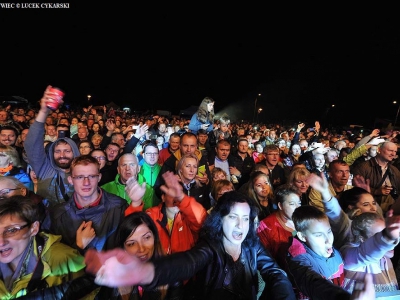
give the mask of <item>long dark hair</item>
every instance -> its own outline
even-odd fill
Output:
[[[212,123],[213,123],[214,115],[214,109],[210,112],[208,112],[208,110],[207,105],[210,103],[214,103],[214,101],[213,99],[209,97],[205,97],[202,101],[198,108],[197,113],[197,119],[203,123],[208,123],[208,121]]]
[[[151,231],[154,237],[154,252],[153,256],[151,260],[158,258],[165,255],[160,239],[157,228],[153,221],[147,213],[143,212],[134,212],[124,218],[119,226],[116,237],[116,246],[119,247],[124,248],[124,244],[128,237],[132,235],[136,230],[138,226],[143,224],[147,226]]]
[[[205,221],[202,228],[202,233],[212,240],[218,241],[222,241],[223,235],[224,235],[222,226],[222,222],[223,218],[229,214],[233,206],[237,203],[246,203],[249,205],[250,209],[249,231],[245,239],[249,244],[250,246],[254,245],[258,238],[256,234],[256,230],[258,213],[258,209],[254,203],[254,201],[247,196],[237,191],[230,191],[225,193],[219,198],[217,203],[212,211]]]

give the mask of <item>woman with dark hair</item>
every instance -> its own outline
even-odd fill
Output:
[[[205,97],[202,101],[196,113],[192,116],[188,127],[192,133],[197,134],[198,130],[202,129],[207,131],[209,134],[212,130],[213,132],[214,112],[214,101],[213,99],[209,97]]]
[[[130,255],[137,257],[140,261],[145,262],[152,261],[165,255],[159,236],[157,228],[148,214],[144,212],[135,212],[125,217],[122,221],[119,227],[116,238],[116,246],[122,249]],[[136,285],[122,286],[115,288],[102,287],[96,295],[96,300],[105,299],[148,299],[161,300],[181,299],[179,285],[169,288],[165,285],[160,286],[149,289]]]
[[[106,252],[98,252],[90,249],[86,254],[87,271],[96,275],[96,282],[101,285],[114,286],[137,284],[146,284],[151,288],[187,279],[196,275],[196,280],[185,299],[206,299],[210,300],[219,299],[249,299],[253,300],[257,299],[258,287],[257,269],[265,282],[265,288],[261,299],[296,299],[290,282],[286,274],[270,256],[266,249],[261,245],[255,231],[258,212],[253,200],[235,190],[223,194],[209,216],[204,223],[198,243],[190,250],[165,256],[151,262],[142,263],[137,257],[130,256],[120,250],[114,250]]]
[[[354,187],[350,189],[345,191],[343,191],[339,199],[339,203],[343,211],[348,214],[352,212],[355,209],[360,209],[361,213],[368,212],[378,212],[382,217],[382,211],[380,210],[378,205],[371,193],[364,189],[360,187]]]

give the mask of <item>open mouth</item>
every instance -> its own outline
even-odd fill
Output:
[[[333,253],[333,248],[331,247],[332,248],[328,248],[326,251],[327,254],[330,255]]]
[[[8,248],[0,250],[0,254],[2,257],[6,257],[9,256],[12,251],[12,248]]]
[[[234,231],[232,234],[233,238],[237,240],[241,240],[243,235],[243,233],[241,232]]]

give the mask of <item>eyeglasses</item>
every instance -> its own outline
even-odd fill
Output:
[[[82,149],[86,148],[90,148],[90,146],[81,146],[78,148]]]
[[[71,178],[77,181],[84,181],[86,179],[90,180],[88,181],[93,181],[98,179],[99,175],[99,174],[95,175],[82,176],[84,175],[71,176],[73,177]]]
[[[159,155],[159,153],[144,153],[148,156],[155,156]]]
[[[106,157],[104,156],[92,156],[98,160],[106,160]]]
[[[9,188],[5,188],[7,189],[1,189],[0,192],[0,196],[6,195],[10,193],[12,191],[18,190],[21,188],[13,188],[15,189]]]
[[[2,234],[3,238],[8,238],[12,237],[16,235],[23,229],[31,225],[27,224],[26,224],[24,225],[11,227],[7,229],[4,230]]]

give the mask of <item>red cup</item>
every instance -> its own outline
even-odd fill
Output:
[[[63,98],[65,94],[62,90],[56,87],[52,87],[51,89],[50,87],[50,92],[55,93],[55,94],[52,98],[48,98],[47,103],[47,107],[52,110],[54,111],[58,109],[59,107],[63,102]]]

